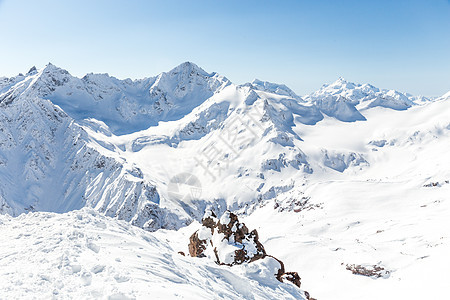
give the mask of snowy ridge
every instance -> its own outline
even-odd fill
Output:
[[[313,125],[323,120],[324,114],[346,122],[366,119],[358,109],[379,106],[400,109],[409,107],[413,102],[397,91],[380,90],[370,85],[359,85],[347,82],[342,78],[307,97],[303,100],[286,86],[257,80],[242,86],[233,85],[225,78],[215,73],[210,74],[191,63],[184,63],[170,71],[151,78],[140,80],[119,80],[106,74],[89,74],[81,79],[73,77],[66,71],[50,64],[40,71],[32,69],[22,80],[3,95],[4,102],[17,96],[47,98],[64,109],[81,124],[98,132],[104,132],[91,137],[98,145],[97,149],[121,159],[128,151],[122,153],[121,149],[128,149],[130,144],[133,152],[138,152],[148,146],[163,143],[173,147],[188,141],[198,141],[197,147],[204,149],[213,144],[218,145],[226,137],[237,132],[235,145],[221,150],[222,162],[216,165],[218,175],[211,178],[216,181],[224,168],[234,174],[246,174],[251,181],[247,184],[259,193],[247,196],[256,199],[275,186],[263,183],[286,168],[309,175],[315,171],[301,145],[302,137],[292,129],[298,124]],[[322,165],[342,172],[352,166],[359,166],[361,162],[369,164],[361,154],[354,152],[341,153],[336,149],[320,150]],[[247,158],[244,152],[253,152],[257,149],[259,161],[253,163],[244,171],[241,167]],[[109,131],[122,133],[124,129],[138,132],[125,136],[117,144]],[[104,201],[96,200],[89,203],[111,215],[115,215]],[[158,124],[158,120],[170,120],[175,116],[175,120],[163,122],[139,133],[139,128]],[[117,202],[113,207],[128,207],[132,201]],[[98,128],[96,121],[88,121],[87,116],[106,123]],[[127,157],[135,166],[140,164],[131,157]],[[209,160],[203,165],[209,168],[213,162]],[[160,191],[164,194],[164,185],[168,184],[163,182]],[[174,208],[184,213],[179,204]],[[150,172],[148,179],[154,179]],[[160,202],[157,196],[153,202]],[[406,104],[401,108],[398,103]],[[146,222],[138,221],[141,226]],[[334,153],[330,158],[329,152]]]
[[[244,86],[248,86],[258,90],[275,94],[284,96],[288,96],[294,99],[299,100],[301,101],[301,97],[297,95],[289,88],[286,85],[273,83],[267,81],[263,81],[256,79],[250,83],[244,84]]]
[[[381,90],[369,84],[355,84],[347,81],[341,77],[333,83],[328,85],[324,85],[321,89],[305,97],[305,100],[315,103],[323,112],[329,116],[335,117],[339,120],[344,121],[352,121],[365,120],[365,117],[359,112],[374,107],[383,107],[398,110],[404,110],[409,108],[415,104],[414,100],[423,102],[425,98],[413,97],[412,95],[406,94],[393,90]]]
[[[140,171],[119,158],[113,158],[103,147],[94,145],[85,131],[60,109],[49,101],[16,94],[19,87],[10,93],[3,94],[0,100],[0,121],[2,125],[0,129],[0,177],[1,212],[16,216],[23,212],[32,211],[44,211],[65,212],[87,206],[94,207],[107,215],[123,219],[149,230],[155,230],[161,227],[176,228],[180,226],[180,217],[175,218],[159,207],[159,195],[154,185],[144,180]]]
[[[158,76],[134,81],[129,79],[119,80],[106,74],[89,74],[80,79],[70,75],[67,71],[50,64],[38,72],[32,73],[23,79],[23,86],[30,85],[29,94],[42,98],[48,99],[60,107],[73,118],[77,120],[82,120],[86,118],[94,118],[107,124],[113,132],[120,134],[133,132],[157,125],[159,121],[178,120],[219,90],[230,84],[226,78],[215,73],[209,74],[194,64],[187,62],[166,73],[162,73]]]
[[[105,298],[114,299],[167,299],[177,297],[192,299],[210,299],[214,298],[233,299],[306,299],[302,291],[290,283],[281,283],[272,275],[271,260],[262,260],[251,265],[236,266],[232,272],[226,267],[213,264],[201,260],[184,257],[175,251],[176,245],[167,243],[168,232],[163,232],[153,235],[126,223],[105,217],[90,208],[65,214],[39,213],[23,215],[16,218],[0,216],[0,229],[6,233],[1,236],[0,256],[5,259],[0,260],[0,289],[4,298],[28,298],[31,290],[34,297],[43,298],[61,297],[91,299]],[[15,272],[11,273],[7,271],[11,265],[15,265]],[[173,232],[180,239],[184,239],[180,233]]]
[[[0,160],[6,173],[11,173],[12,167],[24,170],[13,174],[26,174],[26,179],[34,179],[38,184],[30,184],[25,192],[13,192],[5,188],[2,196],[3,210],[15,214],[25,210],[66,211],[88,205],[111,216],[117,216],[139,226],[153,230],[160,227],[175,228],[192,221],[193,214],[201,216],[201,212],[195,213],[180,199],[174,199],[165,192],[170,178],[160,179],[153,169],[168,169],[160,163],[172,161],[175,166],[180,157],[184,158],[182,165],[185,170],[197,170],[204,183],[220,180],[231,188],[236,180],[245,180],[248,191],[231,197],[220,194],[203,195],[202,199],[195,199],[198,205],[225,198],[229,208],[235,209],[272,195],[274,190],[285,190],[293,183],[282,183],[277,179],[281,173],[293,175],[292,182],[303,182],[305,176],[327,167],[342,173],[348,169],[360,169],[371,164],[360,151],[318,147],[308,153],[311,144],[303,142],[303,128],[320,124],[329,116],[341,121],[350,122],[366,119],[358,109],[369,112],[368,108],[378,106],[404,110],[413,105],[411,96],[394,91],[381,90],[370,85],[354,84],[341,79],[302,99],[286,86],[257,80],[241,86],[230,83],[226,78],[215,73],[208,73],[192,63],[184,63],[168,72],[142,80],[119,80],[106,74],[89,74],[81,79],[72,76],[66,71],[50,64],[40,71],[33,68],[24,76],[2,80],[1,104],[7,109],[14,101],[22,105],[20,111],[27,111],[30,105],[41,105],[48,99],[69,113],[58,126],[64,129],[57,138],[53,131],[47,134],[46,145],[35,146],[39,128],[47,127],[44,112],[34,112],[42,115],[40,125],[29,116],[26,120],[13,120],[24,124],[23,135],[30,131],[29,124],[35,123],[34,135],[16,148],[40,148],[21,154],[30,157],[23,166],[12,166],[10,154],[0,153]],[[64,165],[63,158],[71,160],[70,171],[63,171],[67,176],[62,184],[64,191],[45,201],[41,199],[61,171],[54,171],[49,165]],[[13,148],[12,141],[16,137],[5,126],[4,133],[5,147]],[[212,148],[220,148],[213,159],[202,160],[202,151]],[[165,144],[171,148],[165,158],[152,158]],[[50,161],[42,152],[52,152],[60,160]],[[56,138],[60,141],[63,135],[65,142],[61,145],[49,147]],[[113,134],[124,130],[136,132],[121,136]],[[55,205],[60,194],[65,198],[64,203]],[[141,163],[142,155],[149,160],[149,164]],[[71,144],[74,139],[81,140],[81,145]],[[63,149],[64,157],[57,155],[58,149]],[[229,174],[236,178],[228,181]],[[49,183],[45,184],[42,178],[47,178]],[[138,131],[143,126],[150,129]],[[106,155],[107,159],[96,157]],[[187,149],[200,149],[194,152]],[[226,138],[232,138],[232,144]]]
[[[433,100],[395,91],[382,90],[367,84],[354,84],[341,79],[302,99],[286,86],[257,80],[243,85],[236,85],[216,73],[208,73],[191,63],[185,63],[166,73],[140,80],[120,80],[105,74],[89,74],[80,79],[53,65],[12,78],[0,78],[0,212],[14,216],[29,212],[16,218],[2,215],[0,226],[15,233],[26,224],[37,224],[41,219],[63,225],[72,222],[84,230],[105,237],[114,235],[112,244],[105,244],[105,248],[118,249],[112,245],[119,239],[114,232],[123,227],[124,240],[162,245],[136,250],[135,244],[126,251],[137,251],[142,258],[147,250],[151,253],[168,252],[167,256],[156,254],[151,259],[158,267],[145,266],[145,270],[116,265],[117,270],[137,271],[137,277],[110,274],[99,279],[113,283],[101,295],[147,296],[148,289],[132,281],[141,275],[159,278],[154,281],[169,287],[157,292],[165,296],[174,296],[169,288],[185,286],[180,295],[191,293],[207,298],[216,292],[217,298],[269,298],[304,297],[303,292],[259,277],[269,277],[272,267],[267,261],[229,268],[211,265],[213,261],[200,258],[183,257],[174,252],[187,250],[189,237],[200,227],[198,222],[208,208],[219,214],[228,209],[259,232],[261,241],[269,252],[298,272],[306,289],[319,299],[378,299],[402,281],[400,295],[426,295],[414,288],[423,271],[433,275],[433,268],[450,265],[442,255],[448,247],[449,233],[446,226],[450,180],[448,150],[450,143],[450,93]],[[88,295],[78,289],[80,285],[90,286],[96,277],[94,264],[81,271],[63,274],[70,283],[67,290],[58,286],[56,278],[47,278],[48,286],[67,295],[83,297]],[[444,285],[441,277],[428,275],[436,295]],[[5,266],[22,257],[5,249]],[[100,234],[91,228],[97,219],[109,224]],[[97,253],[88,240],[82,252]],[[194,281],[186,279],[187,268],[196,274]],[[239,282],[252,279],[249,290]],[[150,232],[162,228],[179,230]],[[55,235],[66,236],[66,232],[54,231]],[[161,277],[155,273],[171,269]],[[103,292],[93,287],[92,295]],[[345,295],[335,295],[344,287]],[[94,254],[96,260],[108,259]],[[122,282],[132,282],[128,289]],[[20,293],[14,286],[10,293]],[[55,267],[46,265],[45,272]],[[59,215],[39,211],[64,213]],[[209,279],[197,283],[204,276]]]
[[[437,98],[436,100],[446,100],[450,98],[450,91],[448,92],[442,96]]]

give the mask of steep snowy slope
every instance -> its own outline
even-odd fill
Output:
[[[297,173],[301,176],[312,172],[301,149],[297,145],[302,139],[293,131],[294,119],[312,124],[323,117],[314,107],[300,104],[290,97],[259,91],[247,86],[231,85],[206,101],[183,119],[175,122],[162,123],[157,127],[133,134],[119,137],[109,137],[99,132],[89,131],[92,137],[102,142],[108,141],[125,150],[121,153],[128,161],[138,165],[145,174],[154,181],[163,197],[184,207],[184,195],[169,195],[170,180],[179,173],[192,173],[203,185],[212,187],[221,182],[221,188],[204,188],[200,197],[191,200],[202,202],[201,207],[207,206],[209,201],[213,206],[218,199],[226,201],[231,208],[236,208],[254,201],[260,193],[272,193],[270,178],[276,178],[282,169],[286,169],[293,174]],[[238,181],[248,187],[237,191],[233,187]],[[197,209],[200,203],[184,208],[188,210]],[[204,213],[200,210],[198,214],[190,212],[198,217]],[[290,188],[283,184],[281,189]],[[266,189],[264,182],[268,183]]]
[[[186,299],[305,299],[303,292],[291,283],[282,283],[276,280],[267,259],[252,264],[232,267],[215,265],[208,260],[181,256],[167,241],[168,237],[175,240],[184,238],[181,232],[163,232],[156,234],[149,233],[123,222],[106,217],[93,210],[84,209],[64,214],[42,213],[32,213],[13,218],[0,215],[0,229],[2,233],[0,239],[0,298],[11,299],[46,298],[63,299]]]
[[[443,100],[450,99],[450,91],[448,92],[442,96],[437,98],[436,100]]]
[[[153,230],[161,227],[176,228],[183,224],[182,217],[175,217],[158,206],[160,199],[155,186],[144,180],[139,169],[114,154],[114,146],[106,144],[110,151],[90,139],[86,132],[59,108],[48,101],[36,97],[30,89],[30,84],[20,82],[0,96],[0,212],[15,215],[28,211],[45,211],[64,212],[88,206],[94,207],[105,214],[129,221],[136,225]],[[38,78],[29,77],[26,81],[32,81]]]

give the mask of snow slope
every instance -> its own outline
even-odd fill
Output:
[[[33,75],[16,84],[6,92],[0,95],[0,212],[16,216],[25,211],[43,211],[64,212],[88,206],[93,207],[109,216],[118,217],[150,230],[155,230],[161,227],[178,228],[185,222],[181,216],[176,217],[157,206],[160,200],[158,192],[152,183],[144,180],[140,170],[117,155],[115,147],[107,143],[100,145],[91,139],[83,128],[58,107],[49,101],[38,97],[33,89],[34,83],[40,78]]]
[[[450,160],[447,154],[450,144],[450,101],[446,99],[437,100],[422,106],[416,105],[405,111],[381,107],[364,110],[365,122],[343,122],[327,116],[313,126],[301,121],[306,114],[292,110],[289,98],[259,91],[248,91],[236,88],[242,100],[232,110],[222,126],[209,132],[198,140],[184,140],[174,148],[169,144],[154,144],[162,139],[148,138],[150,142],[141,144],[138,151],[125,154],[138,164],[145,157],[156,157],[155,161],[148,162],[153,168],[158,161],[164,162],[155,169],[171,174],[184,169],[198,177],[203,186],[202,197],[214,203],[218,199],[225,199],[228,207],[250,216],[244,220],[266,237],[263,242],[271,252],[300,273],[305,287],[318,299],[378,299],[384,296],[412,299],[418,299],[431,295],[438,299],[449,294],[443,273],[450,263],[443,255],[448,249],[448,203],[450,172]],[[389,272],[387,276],[376,279],[352,274],[346,267],[347,263],[368,266],[379,265]],[[213,154],[230,160],[216,159],[210,161],[210,167],[205,170],[196,159],[204,156],[201,152],[212,148]],[[252,109],[262,112],[256,119],[263,128],[253,140],[249,130],[260,127],[244,117],[252,113]],[[232,149],[220,139],[230,132],[239,132],[235,138],[248,144],[233,143]],[[239,130],[234,130],[233,114],[239,115]],[[161,178],[160,189],[164,195],[164,174],[154,174]],[[151,173],[145,162],[142,166],[144,173]],[[117,140],[127,145],[127,136]],[[149,129],[145,135],[158,130]],[[242,149],[235,154],[234,149]]]
[[[319,299],[379,299],[383,294],[412,300],[430,295],[440,299],[448,294],[442,271],[450,264],[444,254],[448,249],[448,220],[450,121],[450,94],[433,100],[404,93],[379,89],[368,84],[354,84],[341,79],[302,98],[284,85],[257,80],[243,85],[236,85],[216,73],[208,73],[191,63],[185,63],[167,73],[141,80],[121,80],[105,75],[90,74],[80,79],[53,65],[12,78],[0,78],[0,212],[16,216],[24,211],[49,211],[64,214],[32,213],[15,218],[3,217],[4,231],[19,230],[28,221],[38,228],[39,220],[49,218],[57,231],[79,214],[86,223],[76,225],[91,233],[96,219],[115,227],[125,226],[128,233],[119,238],[135,240],[137,234],[151,238],[163,248],[145,248],[151,253],[167,252],[178,267],[174,271],[183,278],[187,277],[185,269],[208,277],[197,290],[194,281],[174,280],[170,272],[156,280],[170,288],[174,282],[186,283],[186,293],[208,298],[207,290],[224,298],[237,297],[276,298],[286,294],[297,295],[289,288],[275,286],[273,282],[255,279],[250,290],[242,288],[241,278],[256,278],[254,272],[267,274],[268,266],[251,264],[224,272],[207,259],[184,258],[175,253],[181,249],[187,254],[188,238],[196,229],[206,209],[212,209],[219,215],[228,208],[252,228],[256,228],[266,249],[301,275],[304,287]],[[65,294],[79,297],[123,293],[128,297],[146,297],[148,289],[139,284],[122,291],[120,279],[103,292],[96,287],[84,291],[77,288],[83,281],[77,273]],[[383,274],[376,278],[352,274],[347,266],[384,267]],[[147,276],[130,261],[130,269],[124,269],[140,278]],[[150,234],[116,220],[122,220],[149,231],[165,228],[179,231],[160,230]],[[153,256],[149,258],[166,271],[168,259],[162,262]],[[33,262],[50,270],[55,259],[49,255],[49,264]],[[142,250],[133,246],[123,248],[126,253]],[[158,290],[158,295],[168,296],[172,291]],[[111,242],[103,247],[118,250]],[[232,291],[228,294],[222,290],[222,284]],[[20,259],[20,253],[10,257]]]
[[[450,294],[445,274],[450,265],[450,260],[446,254],[450,246],[449,214],[450,204],[450,159],[447,153],[450,146],[450,102],[448,98],[424,106],[412,108],[406,112],[388,110],[381,108],[370,112],[365,123],[340,123],[331,119],[303,133],[306,154],[310,157],[318,154],[320,148],[338,148],[362,153],[369,164],[361,170],[339,172],[324,168],[321,172],[317,167],[304,186],[297,186],[287,193],[281,194],[248,217],[243,221],[268,238],[261,240],[267,251],[282,253],[277,255],[287,264],[295,266],[304,279],[303,284],[320,299],[399,299],[447,298]],[[345,268],[348,263],[367,266],[380,265],[391,273],[378,279],[353,274]],[[327,287],[322,286],[327,281]]]
[[[249,265],[230,267],[216,265],[208,261],[181,256],[166,240],[165,236],[181,235],[176,232],[152,234],[123,222],[106,217],[89,208],[64,214],[44,213],[32,213],[13,218],[0,215],[0,229],[2,233],[0,240],[0,298],[5,299],[43,298],[66,299],[149,299],[305,299],[302,291],[292,284],[277,281],[268,263],[263,261]]]

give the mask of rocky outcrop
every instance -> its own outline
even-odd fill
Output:
[[[195,232],[190,238],[189,248],[189,252],[190,256],[195,257],[205,257],[205,254],[203,253],[206,249],[207,244],[206,240],[201,240],[198,236],[198,232]]]
[[[255,230],[250,231],[244,223],[240,223],[237,216],[229,211],[225,212],[219,220],[216,215],[210,211],[205,214],[202,220],[202,227],[190,236],[189,253],[191,257],[211,257],[217,264],[230,266],[253,262],[257,260],[269,257],[277,261],[279,265],[277,272],[273,275],[281,282],[290,282],[299,287],[301,286],[301,279],[297,272],[286,272],[282,261],[272,256],[267,254],[263,246],[259,240],[258,232]]]
[[[385,269],[384,267],[377,265],[371,265],[351,264],[346,264],[346,269],[352,272],[353,274],[376,278],[388,278],[390,275],[390,271]]]
[[[237,264],[241,264],[245,262],[251,262],[266,256],[266,253],[258,238],[258,234],[256,230],[249,232],[248,228],[244,224],[239,222],[236,215],[227,210],[219,220],[214,213],[208,213],[202,220],[202,228],[197,231],[190,237],[189,252],[192,257],[203,257],[209,254],[213,257],[218,264],[231,266]]]
[[[276,278],[281,282],[286,282],[288,281],[299,287],[301,286],[301,279],[297,272],[286,272],[285,270],[284,263],[280,260],[270,255],[266,255],[274,259],[279,263],[280,267],[277,274],[275,274]]]

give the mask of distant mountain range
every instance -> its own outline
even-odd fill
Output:
[[[368,84],[355,84],[341,78],[309,95],[300,97],[285,85],[256,80],[239,86],[218,73],[209,73],[192,63],[186,62],[168,72],[140,80],[120,80],[105,74],[91,74],[78,78],[51,64],[40,70],[33,67],[27,74],[0,79],[0,227],[1,231],[0,290],[12,297],[54,297],[58,294],[74,298],[110,296],[114,299],[130,299],[155,295],[165,298],[288,299],[309,299],[309,294],[297,288],[300,283],[317,299],[441,298],[448,286],[445,275],[448,264],[448,220],[450,184],[450,92],[434,100],[392,90],[383,90]],[[233,267],[219,266],[210,258],[189,257],[188,242],[199,232],[197,248],[211,238],[210,256],[231,255],[243,247],[249,257],[257,253],[272,253],[279,260],[267,258]],[[219,232],[211,236],[199,223],[206,211],[220,218],[227,209],[256,231],[246,234],[247,227],[231,228],[224,243]],[[296,285],[278,280],[281,260],[296,273]],[[265,246],[258,252],[246,235]],[[239,243],[233,243],[236,232],[241,232]]]
[[[0,177],[0,191],[1,211],[14,215],[27,211],[46,211],[63,212],[90,206],[110,216],[116,216],[146,229],[177,228],[199,218],[205,206],[213,205],[218,198],[231,208],[238,209],[262,199],[271,198],[293,188],[297,179],[313,173],[317,163],[341,172],[352,166],[364,167],[370,164],[363,155],[352,151],[337,152],[332,149],[322,149],[319,157],[311,157],[302,150],[302,134],[295,127],[319,124],[325,118],[333,118],[343,122],[365,121],[367,111],[376,107],[402,111],[434,101],[396,91],[379,89],[369,84],[355,84],[340,78],[336,81],[305,97],[300,97],[285,85],[255,80],[251,83],[236,85],[217,73],[208,73],[193,63],[186,62],[167,72],[140,80],[120,80],[106,74],[89,74],[80,79],[51,64],[40,70],[33,67],[27,74],[9,78],[0,78]],[[208,191],[188,205],[180,199],[174,199],[167,192],[173,170],[164,178],[155,174],[145,156],[139,157],[150,148],[148,161],[155,160],[152,151],[160,152],[164,144],[168,148],[169,160],[185,159],[185,168],[178,172],[198,173],[197,177],[207,176],[206,182],[232,177],[226,187],[230,188],[245,178],[245,188],[231,197],[225,196],[214,186],[216,193]],[[296,174],[290,181],[277,180],[278,173],[287,168]]]

